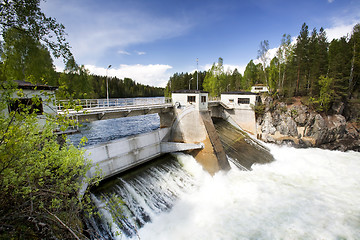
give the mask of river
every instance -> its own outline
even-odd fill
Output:
[[[90,221],[101,238],[108,239],[197,239],[201,240],[236,239],[360,239],[360,152],[340,152],[310,148],[300,149],[269,144],[263,144],[269,149],[275,160],[262,164],[253,164],[250,171],[244,171],[235,158],[231,160],[231,169],[228,173],[220,172],[212,177],[202,169],[192,156],[183,153],[167,155],[131,173],[123,174],[108,181],[104,181],[98,188],[93,190],[93,200],[102,214],[102,219]],[[109,205],[120,207],[125,217],[111,216]],[[156,127],[156,114],[143,122],[152,125],[144,131],[149,131]],[[111,202],[111,195],[119,196],[124,200],[125,205]],[[100,121],[91,124],[107,125],[106,121]],[[240,153],[242,149],[232,149]],[[117,130],[111,129],[116,136]]]

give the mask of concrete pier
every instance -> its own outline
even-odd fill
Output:
[[[221,170],[229,170],[230,168],[227,158],[210,116],[208,108],[208,100],[207,92],[192,90],[194,91],[186,91],[173,93],[173,101],[175,102],[174,111],[174,122],[171,129],[170,140],[174,142],[193,143],[204,143],[204,148],[200,150],[195,150],[190,152],[203,167],[207,171],[212,175]],[[202,102],[197,102],[197,100]]]

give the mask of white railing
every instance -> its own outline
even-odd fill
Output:
[[[72,102],[72,107],[76,106],[80,106],[84,109],[99,108],[118,107],[131,106],[157,105],[158,104],[171,103],[171,98],[159,97],[150,97],[148,98],[119,98],[113,99],[113,98],[108,100],[106,99],[80,99],[71,101],[69,100],[58,100],[57,103],[57,109],[59,110],[63,110],[64,106],[68,106],[70,102],[71,104]]]

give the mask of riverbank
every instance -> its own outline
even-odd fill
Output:
[[[332,114],[319,113],[310,108],[302,103],[300,98],[294,98],[290,105],[280,101],[274,101],[274,99],[268,96],[262,96],[263,112],[257,114],[258,138],[265,142],[280,144],[285,144],[300,148],[309,147],[315,147],[332,150],[347,151],[351,150],[360,152],[360,125],[353,121],[346,121],[344,107],[338,107],[333,109]]]

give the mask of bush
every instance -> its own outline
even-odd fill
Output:
[[[8,103],[10,94],[2,94],[0,105],[0,184],[1,191],[0,200],[0,239],[73,239],[78,236],[82,237],[82,228],[81,213],[85,210],[91,211],[88,194],[80,201],[77,194],[81,184],[80,178],[85,179],[85,175],[92,164],[83,156],[83,151],[67,142],[61,147],[57,141],[57,137],[53,132],[57,122],[49,117],[47,123],[43,126],[39,124],[35,113],[30,113],[27,108],[20,112],[15,111],[5,116],[4,110]],[[92,183],[96,179],[86,179]]]
[[[261,117],[264,115],[265,111],[265,105],[261,103],[259,103],[255,105],[251,104],[251,108],[255,111],[255,114],[256,118]]]

